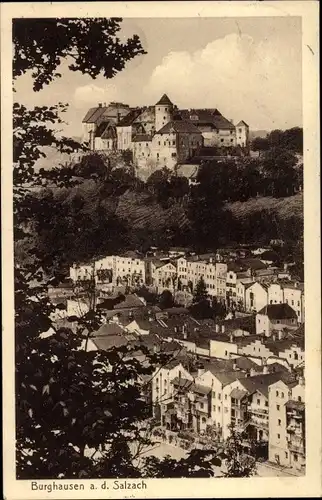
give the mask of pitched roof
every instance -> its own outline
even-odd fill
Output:
[[[129,295],[125,295],[125,300],[119,303],[118,303],[114,306],[114,310],[132,308],[139,308],[144,307],[144,304],[138,296],[134,294],[127,294]]]
[[[171,105],[173,104],[170,100],[168,96],[165,94],[163,94],[163,95],[160,99],[156,104],[157,105]]]
[[[129,343],[129,341],[125,336],[119,335],[107,335],[105,336],[92,336],[90,337],[91,339],[98,349],[103,350],[108,350],[113,348],[114,347],[119,347],[125,345]]]
[[[275,373],[256,375],[252,377],[243,378],[240,382],[251,394],[258,391],[266,397],[268,397],[268,390],[269,386],[280,380],[284,382],[290,381],[295,378],[290,373],[278,372],[280,373]]]
[[[183,120],[173,120],[164,125],[158,132],[157,130],[156,134],[181,133],[189,133],[198,134],[202,135],[200,131],[192,122]]]
[[[150,135],[146,134],[137,134],[132,138],[132,142],[147,142],[152,141],[152,137]]]
[[[284,303],[282,304],[273,304],[267,305],[261,309],[258,313],[258,314],[267,315],[271,320],[284,319],[290,319],[297,318],[297,315],[295,311],[288,304]]]
[[[84,123],[96,123],[97,120],[105,113],[108,108],[105,106],[99,106],[91,108],[90,109],[86,114],[83,120],[81,121]]]
[[[220,116],[216,115],[215,115],[212,122],[214,125],[216,129],[225,130],[235,130],[235,126],[228,120],[221,115]]]
[[[199,170],[199,166],[198,165],[194,165],[182,164],[183,165],[178,165],[176,169],[176,173],[178,176],[194,179],[196,178]]]
[[[109,323],[102,325],[99,329],[91,334],[91,336],[95,337],[111,335],[118,335],[123,333],[123,330],[118,324],[114,323]]]
[[[249,127],[249,125],[243,120],[239,121],[239,123],[235,126],[237,127],[243,125],[247,127]]]
[[[286,407],[292,409],[303,411],[305,410],[305,404],[306,403],[293,400],[289,400],[286,404]]]
[[[134,121],[142,112],[141,108],[134,108],[136,109],[132,109],[126,116],[122,118],[116,126],[118,127],[131,126]]]
[[[109,121],[103,121],[97,128],[95,133],[95,137],[101,137],[103,133],[107,127],[109,123]]]
[[[247,391],[236,388],[231,391],[230,396],[232,398],[240,400],[247,395]]]

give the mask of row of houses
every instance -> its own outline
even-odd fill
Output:
[[[209,436],[219,435],[225,440],[230,435],[231,426],[245,434],[249,441],[253,440],[267,446],[267,456],[270,461],[286,467],[290,467],[302,472],[305,467],[305,383],[303,370],[296,374],[281,370],[269,372],[268,368],[263,374],[260,371],[249,377],[247,358],[236,358],[233,365],[222,366],[221,360],[212,361],[196,374],[190,372],[177,360],[157,370],[153,379],[152,397],[155,416],[166,429],[178,432],[186,431]]]
[[[139,287],[144,285],[152,287],[158,294],[167,289],[173,292],[183,290],[193,293],[198,282],[203,279],[209,298],[216,297],[217,301],[225,303],[230,308],[245,312],[257,312],[267,305],[287,303],[296,313],[298,320],[301,324],[305,320],[304,285],[296,281],[292,281],[287,270],[274,267],[258,258],[242,259],[237,262],[224,262],[216,260],[216,254],[192,255],[188,257],[181,255],[175,257],[167,256],[159,257],[155,256],[139,257],[134,251],[118,256],[107,256],[88,264],[74,264],[70,269],[70,277],[73,282],[94,278],[98,287],[111,291],[118,285],[125,285]]]
[[[129,344],[135,346],[137,359],[143,363],[145,356],[140,353],[140,346],[144,345],[152,351],[168,353],[171,359],[166,365],[158,366],[150,380],[150,387],[147,401],[151,406],[151,411],[161,426],[172,432],[188,431],[197,436],[216,436],[224,440],[228,437],[232,426],[246,433],[246,443],[253,441],[263,444],[270,461],[302,471],[305,465],[305,399],[304,364],[305,360],[304,325],[299,325],[295,311],[287,304],[269,304],[256,314],[243,315],[220,321],[194,319],[184,307],[162,310],[157,306],[148,306],[137,295],[126,295],[123,299],[116,302],[112,309],[102,309],[106,319],[104,324],[87,339],[86,348],[90,350],[106,350]]]

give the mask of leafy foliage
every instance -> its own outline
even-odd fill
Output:
[[[73,18],[50,18],[44,19],[18,18],[13,21],[13,41],[15,49],[14,53],[13,70],[14,79],[31,70],[34,83],[34,90],[38,91],[61,75],[57,70],[62,61],[67,58],[72,59],[68,66],[71,71],[77,71],[95,78],[100,74],[107,78],[111,78],[124,69],[127,62],[139,55],[145,54],[138,36],[134,35],[123,44],[118,36],[121,28],[121,18],[85,18],[81,19]]]

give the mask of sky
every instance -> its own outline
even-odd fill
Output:
[[[16,92],[14,99],[30,107],[53,104],[60,101],[69,103],[69,109],[63,118],[68,122],[63,131],[76,138],[82,134],[82,120],[87,110],[100,102],[105,103],[112,101],[124,102],[131,106],[154,105],[163,93],[167,93],[172,102],[180,108],[218,108],[222,114],[236,123],[242,119],[248,123],[251,130],[261,130],[284,129],[302,125],[302,65],[301,42],[301,18],[287,16],[282,17],[230,18],[167,18],[123,19],[120,38],[138,34],[147,54],[138,56],[126,65],[123,71],[110,80],[100,76],[95,79],[77,72],[68,71],[68,61],[63,61],[59,70],[62,76],[39,92],[33,92],[30,73],[19,77],[15,84]]]

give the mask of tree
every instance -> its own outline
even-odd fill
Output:
[[[199,303],[203,301],[208,300],[209,295],[206,286],[205,282],[203,277],[201,276],[198,282],[197,282],[193,296],[193,303]]]
[[[16,409],[17,477],[22,479],[39,478],[137,477],[143,475],[156,477],[189,475],[204,476],[212,475],[209,464],[216,459],[215,453],[194,451],[188,458],[177,463],[168,458],[146,460],[142,470],[137,467],[135,461],[144,447],[152,443],[146,430],[147,406],[142,385],[142,376],[153,374],[155,366],[169,362],[169,355],[151,353],[141,345],[127,345],[102,351],[88,352],[83,346],[102,323],[103,317],[95,306],[80,318],[70,317],[69,321],[75,324],[75,329],[57,327],[51,318],[54,308],[48,299],[47,286],[57,271],[52,269],[45,250],[34,246],[32,260],[29,264],[16,262],[15,272]],[[14,77],[33,69],[34,89],[39,90],[58,76],[56,70],[61,59],[68,56],[74,58],[69,70],[85,73],[95,77],[102,71],[107,78],[123,69],[126,61],[143,52],[137,36],[133,37],[124,47],[115,35],[119,28],[120,20],[80,19],[19,19],[14,21],[13,34],[15,46]],[[45,172],[35,173],[34,167],[43,146],[54,143],[73,150],[78,144],[57,136],[54,131],[48,132],[47,122],[59,123],[58,108],[38,108],[30,112],[15,104],[14,114],[19,123],[15,123],[15,173],[14,177],[15,197],[15,236],[17,240],[26,236],[33,222],[35,211],[39,210],[39,199],[29,193],[30,184],[42,186],[49,183],[64,186],[74,181],[75,171],[69,168],[51,172],[46,176]],[[82,209],[85,200],[75,197],[74,210]],[[146,356],[145,363],[135,357],[138,348]],[[130,448],[130,442],[139,443],[138,450],[133,452]],[[52,244],[57,245],[58,237],[52,239]],[[22,137],[24,125],[28,134]]]
[[[256,472],[256,463],[254,458],[249,456],[245,453],[245,449],[243,445],[243,438],[242,434],[235,429],[232,424],[230,427],[230,434],[227,439],[225,448],[223,454],[220,456],[225,459],[226,471],[224,475],[226,477],[249,477],[253,476]]]
[[[85,18],[81,19],[73,18],[18,18],[13,20],[13,37],[14,49],[13,72],[15,78],[31,70],[34,83],[34,90],[38,91],[51,82],[56,78],[60,78],[61,74],[57,71],[62,60],[69,58],[70,62],[68,67],[72,71],[77,71],[95,78],[100,74],[107,78],[111,78],[124,69],[127,62],[131,60],[138,55],[145,54],[139,37],[135,35],[122,44],[118,35],[121,28],[121,18]]]
[[[164,290],[161,294],[159,298],[159,305],[161,309],[165,309],[173,307],[174,303],[174,301],[172,293],[171,294],[170,290]]]

